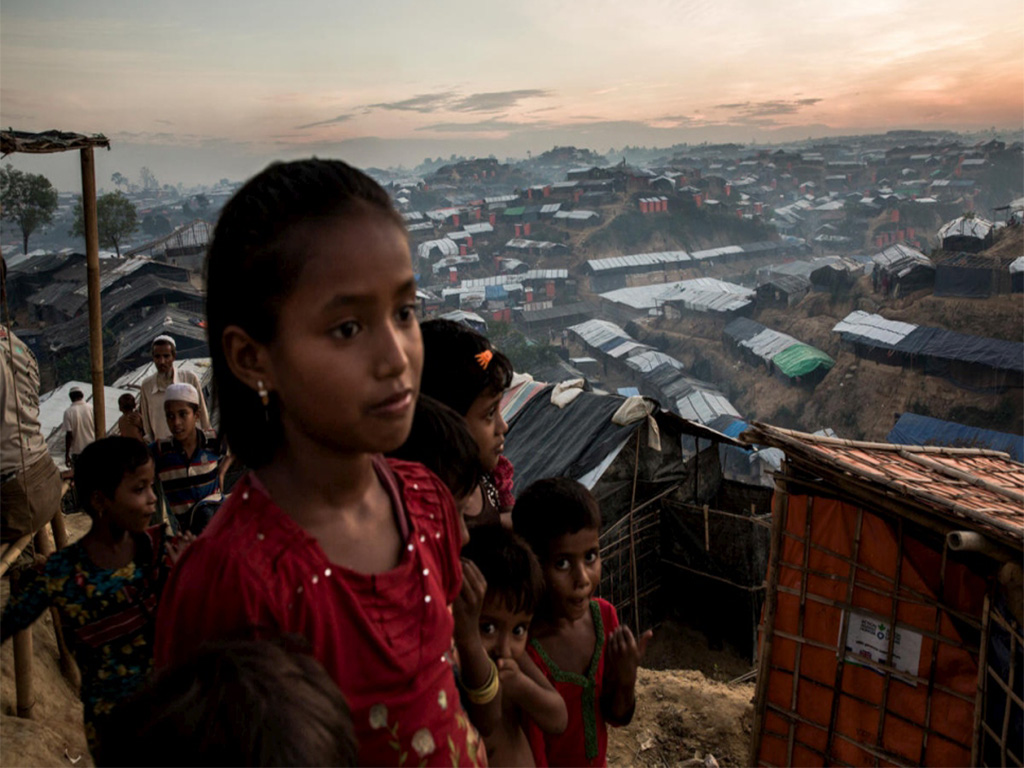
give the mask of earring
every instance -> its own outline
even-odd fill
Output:
[[[257,393],[260,398],[262,405],[266,408],[269,404],[269,393],[261,379],[259,380],[257,382]]]

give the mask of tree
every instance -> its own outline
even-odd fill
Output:
[[[208,197],[204,194],[198,194],[194,197],[197,206],[200,211],[205,212],[210,206],[210,201]]]
[[[46,177],[17,170],[8,164],[0,172],[0,204],[2,217],[15,223],[22,233],[24,253],[28,253],[29,236],[40,226],[50,223],[58,204],[58,194]]]
[[[147,167],[142,167],[140,170],[140,178],[141,184],[144,190],[159,189],[159,184],[153,172]]]
[[[153,236],[157,236],[165,234],[170,234],[173,230],[172,226],[168,218],[162,215],[148,215],[142,219],[141,228],[144,233]]]
[[[116,187],[121,187],[123,186],[127,189],[130,183],[128,179],[124,175],[119,172],[114,172],[111,177],[111,182],[114,183]]]
[[[138,220],[136,208],[124,193],[119,191],[102,194],[97,200],[97,221],[99,242],[102,247],[114,247],[120,257],[120,245],[124,239],[138,229]],[[70,234],[74,236],[84,237],[85,233],[83,206],[80,198],[74,211],[74,224]]]

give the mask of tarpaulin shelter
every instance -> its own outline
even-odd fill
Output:
[[[733,483],[721,478],[718,445],[740,446],[738,442],[714,430],[664,411],[651,399],[579,391],[566,403],[567,391],[550,387],[510,396],[507,405],[517,404],[506,440],[505,453],[514,466],[516,494],[536,480],[549,477],[572,477],[591,489],[601,506],[603,575],[600,594],[615,604],[623,621],[635,630],[648,628],[668,615],[712,631],[744,652],[751,650],[763,593],[763,577],[768,548],[767,512],[770,489]],[[720,613],[721,604],[733,606],[726,617]]]
[[[918,290],[933,287],[935,278],[935,266],[929,258],[916,249],[901,243],[896,243],[871,256],[874,266],[873,275],[874,289],[886,295],[899,296]]]
[[[1007,453],[1018,462],[1024,461],[1024,436],[983,429],[912,413],[902,413],[894,426],[885,439],[889,442],[895,444],[985,448]]]
[[[785,450],[786,460],[776,478],[772,523],[772,552],[762,624],[751,765],[1022,765],[1022,714],[1021,555],[1024,548],[1024,467],[1000,452],[858,442],[814,436],[755,423],[742,437]]]
[[[752,363],[764,365],[790,383],[817,384],[836,363],[828,354],[789,335],[771,329],[756,321],[740,317],[726,325],[723,332],[727,342]]]
[[[934,255],[936,267],[934,295],[939,296],[952,296],[972,298],[983,298],[992,295],[1012,293],[1012,281],[1009,269],[1014,257],[992,256],[984,253],[978,254],[962,252]]]

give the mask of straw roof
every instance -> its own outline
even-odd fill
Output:
[[[1012,460],[1007,454],[991,450],[897,445],[846,440],[812,435],[756,423],[740,437],[752,443],[774,446],[783,450],[791,467],[821,478],[857,502],[887,509],[931,526],[950,530],[961,528],[975,531],[1018,550],[1024,549],[1024,465]]]
[[[52,153],[83,149],[89,147],[111,148],[109,140],[101,134],[91,136],[70,132],[63,132],[55,130],[37,133],[9,130],[0,131],[0,151],[5,156],[16,152],[25,153]]]

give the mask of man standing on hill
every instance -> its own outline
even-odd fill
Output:
[[[85,447],[95,440],[94,415],[92,406],[85,402],[84,394],[81,388],[73,385],[69,393],[71,404],[64,412],[63,423],[65,434],[65,463],[69,468],[73,468],[73,463]]]
[[[146,442],[152,442],[167,439],[172,436],[164,413],[164,403],[167,387],[175,383],[184,383],[191,384],[199,394],[198,420],[203,431],[212,429],[199,377],[189,371],[177,371],[174,364],[176,357],[176,344],[173,338],[167,335],[162,335],[153,340],[151,351],[152,357],[157,369],[156,373],[144,380],[140,388],[140,406]]]

